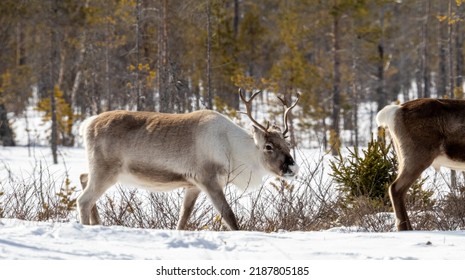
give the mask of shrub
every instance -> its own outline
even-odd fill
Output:
[[[389,198],[387,193],[388,185],[395,180],[396,174],[397,162],[391,151],[391,145],[387,145],[382,141],[376,141],[372,139],[368,144],[367,149],[363,149],[361,154],[358,148],[348,149],[348,156],[343,156],[340,152],[334,161],[330,161],[330,166],[332,170],[332,176],[335,182],[339,184],[340,189],[345,195],[343,199],[345,204],[350,205],[355,200],[360,197],[366,197],[377,203],[384,205],[389,205]]]
[[[331,176],[338,185],[341,195],[338,207],[341,214],[338,221],[342,224],[351,226],[356,225],[368,230],[377,231],[383,231],[391,229],[394,220],[390,218],[388,219],[379,213],[392,212],[388,191],[389,186],[395,179],[397,175],[397,169],[398,163],[392,148],[392,144],[386,144],[385,141],[378,141],[371,139],[366,149],[362,149],[361,154],[357,148],[348,149],[348,154],[345,156],[340,153],[330,164],[332,171]],[[407,207],[411,210],[418,210],[423,212],[432,208],[435,202],[432,199],[433,191],[423,190],[422,186],[425,181],[419,178],[408,191],[407,198]]]
[[[452,230],[465,229],[465,187],[464,182],[460,182],[453,190],[452,188],[439,199],[438,199],[432,212],[435,216],[434,223],[431,228],[443,230]]]
[[[69,179],[67,174],[51,174],[48,166],[44,165],[44,162],[37,160],[33,167],[33,171],[29,174],[14,175],[9,166],[4,165],[4,169],[8,172],[9,176],[0,183],[0,217],[5,218],[13,218],[36,221],[69,221],[75,217],[76,196],[75,187],[71,186]],[[61,187],[57,192],[57,186]]]

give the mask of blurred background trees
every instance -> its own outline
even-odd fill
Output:
[[[15,145],[9,118],[23,114],[27,106],[37,107],[46,113],[46,121],[52,122],[52,141],[64,145],[74,145],[72,124],[86,116],[114,109],[142,110],[179,113],[210,107],[233,114],[240,108],[237,87],[243,87],[248,91],[265,90],[265,103],[269,94],[277,94],[290,101],[297,91],[302,93],[300,107],[291,118],[295,141],[307,146],[317,143],[336,152],[341,144],[352,145],[366,144],[370,138],[368,130],[360,128],[361,104],[373,104],[363,111],[370,119],[383,106],[400,98],[404,101],[419,97],[438,97],[463,98],[464,54],[464,4],[459,0],[332,0],[328,1],[310,0],[290,1],[268,0],[199,0],[193,1],[171,0],[1,0],[0,6],[0,142],[4,145]],[[271,114],[282,109],[277,102],[267,104]]]

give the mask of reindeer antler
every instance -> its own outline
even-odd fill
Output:
[[[296,106],[300,98],[301,95],[298,91],[297,95],[297,99],[289,108],[286,101],[282,98],[278,96],[278,98],[283,104],[286,108],[284,112],[283,120],[284,124],[284,129],[283,136],[287,136],[286,135],[289,129],[288,124],[288,115],[291,110],[292,109]]]
[[[245,91],[241,88],[239,88],[239,93],[241,100],[245,103],[246,109],[247,110],[246,114],[253,123],[260,129],[265,132],[267,132],[268,128],[267,126],[266,128],[255,120],[252,116],[252,101],[258,94],[262,92],[263,91],[258,91],[252,94],[249,100],[246,100],[243,93]]]

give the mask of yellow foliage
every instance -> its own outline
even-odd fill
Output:
[[[64,98],[64,94],[57,85],[54,88],[54,93],[56,105],[56,111],[58,131],[59,131],[61,135],[71,135],[73,125],[75,116],[70,105]],[[39,101],[37,105],[37,110],[45,112],[43,119],[44,122],[48,122],[52,119],[51,108],[51,103],[50,96]]]
[[[115,25],[116,23],[116,22],[115,18],[111,16],[107,16],[106,18],[105,16],[105,19],[107,23]]]
[[[385,141],[386,133],[386,129],[382,127],[379,127],[378,130],[377,134],[378,141]]]
[[[214,222],[219,223],[221,223],[222,219],[222,216],[218,214],[217,214],[214,219]]]
[[[67,212],[74,211],[76,207],[76,198],[73,198],[73,194],[74,195],[76,191],[76,187],[75,186],[71,187],[71,183],[68,177],[66,177],[64,185],[56,195],[59,199],[59,201],[58,210]]]
[[[136,66],[131,64],[127,67],[128,71],[133,72],[137,69],[141,75],[145,75],[146,86],[148,87],[152,87],[156,78],[156,71],[151,69],[150,65],[148,63],[146,64],[142,64],[140,63]],[[133,86],[131,82],[129,82],[125,85],[129,88]]]
[[[141,71],[149,71],[150,69],[150,68],[149,64],[138,64],[138,70]]]
[[[329,144],[332,150],[340,151],[341,143],[340,137],[336,133],[333,128],[330,131]]]
[[[464,21],[464,19],[462,18],[454,12],[450,16],[444,15],[439,15],[435,17],[441,22],[447,21],[448,25],[453,25]]]
[[[234,108],[229,107],[227,103],[222,100],[219,96],[214,96],[214,101],[213,99],[214,106],[218,112],[225,114],[233,118],[237,117],[238,113]]]
[[[463,99],[464,95],[463,88],[461,87],[454,87],[453,94],[456,100],[457,99]]]
[[[231,79],[234,85],[247,91],[253,90],[255,87],[255,81],[253,77],[242,75],[244,74],[237,74],[231,77]]]
[[[9,99],[13,98],[12,97],[12,93],[8,92],[13,83],[12,79],[13,80],[11,72],[7,69],[5,72],[0,75],[0,103],[8,103]]]
[[[153,71],[149,71],[147,77],[146,76],[146,81],[148,86],[153,86],[153,82],[155,81],[156,77],[156,71],[152,70]]]
[[[247,91],[250,91],[258,89],[264,89],[268,90],[272,92],[278,92],[279,87],[277,83],[274,81],[270,79],[262,78],[259,80],[257,82],[254,78],[250,76],[246,76],[242,74],[235,74],[235,75],[231,77],[231,80],[236,87],[241,88],[242,88]]]
[[[278,92],[279,90],[279,86],[277,82],[273,80],[269,79],[262,78],[260,82],[262,86],[262,88],[265,88],[272,92]]]
[[[443,16],[439,15],[435,17],[440,21],[441,22],[442,22],[448,19],[448,16]]]
[[[0,89],[0,93],[2,93],[7,88],[11,85],[11,81],[12,79],[11,74],[8,70],[3,73],[2,74],[0,78],[1,78]]]

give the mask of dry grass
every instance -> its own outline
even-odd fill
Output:
[[[49,168],[42,161],[36,161],[33,169],[30,174],[23,174],[15,175],[10,171],[8,166],[3,166],[9,175],[7,179],[0,182],[0,217],[5,218],[13,218],[36,221],[67,221],[74,220],[76,215],[75,211],[77,194],[75,187],[70,186],[67,174],[56,175],[49,172]]]
[[[237,193],[233,187],[226,187],[225,194],[238,220],[242,230],[273,232],[278,230],[295,231],[317,231],[342,226],[365,231],[391,231],[395,229],[392,211],[385,206],[380,206],[367,199],[362,197],[353,203],[350,208],[342,203],[341,194],[335,189],[324,168],[323,156],[311,160],[305,159],[302,168],[303,172],[293,181],[273,179],[258,190],[246,193]],[[31,174],[14,175],[7,166],[3,167],[10,175],[0,183],[0,218],[15,218],[36,221],[77,221],[75,200],[80,191],[69,185],[66,174],[51,174],[48,167],[37,161]],[[183,196],[183,190],[166,193],[154,193],[123,187],[117,187],[114,191],[102,197],[97,204],[103,225],[118,225],[130,227],[168,229],[175,229]],[[411,221],[417,230],[456,230],[465,228],[465,186],[463,179],[457,189],[434,189],[435,199],[431,205],[426,205],[413,201],[408,202]],[[220,217],[206,196],[202,194],[197,201],[196,206],[187,226],[187,230],[225,230]]]

